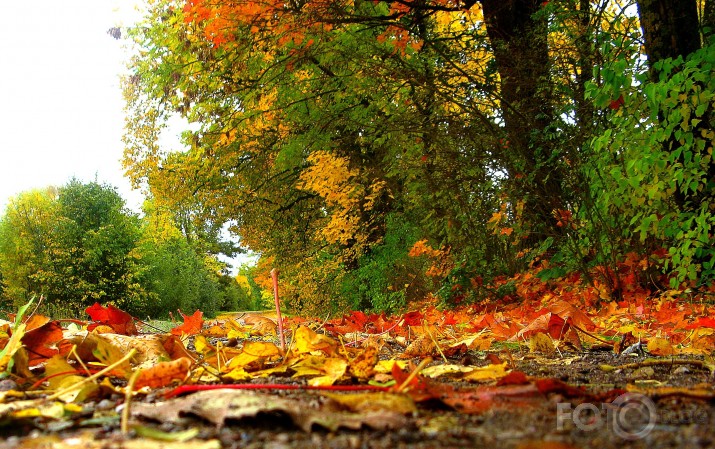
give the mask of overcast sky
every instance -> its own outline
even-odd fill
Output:
[[[4,2],[0,22],[0,205],[0,212],[6,206],[8,199],[25,190],[53,185],[64,185],[72,176],[84,181],[98,180],[116,186],[129,205],[136,211],[141,203],[141,194],[132,191],[121,166],[123,121],[123,103],[118,76],[124,71],[127,58],[120,42],[107,35],[108,28],[117,25],[127,25],[139,17],[131,0],[22,0]]]

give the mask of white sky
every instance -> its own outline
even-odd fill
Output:
[[[144,196],[132,189],[121,165],[123,151],[124,107],[119,78],[126,70],[127,54],[122,40],[115,40],[106,33],[112,26],[127,26],[141,18],[135,7],[137,0],[19,0],[4,3],[0,17],[0,216],[11,198],[24,191],[53,185],[62,186],[74,177],[85,182],[97,180],[116,187],[131,209],[139,213]],[[168,145],[178,144],[178,130],[162,135]],[[251,261],[254,257],[238,256],[238,264]]]
[[[123,121],[123,102],[118,76],[124,72],[127,58],[122,48],[122,41],[114,39],[106,33],[111,26],[130,24],[138,15],[131,0],[21,0],[4,2],[0,22],[0,213],[10,198],[25,190],[53,185],[64,185],[72,176],[84,181],[96,180],[116,186],[130,208],[138,211],[142,196],[132,189],[121,168]]]

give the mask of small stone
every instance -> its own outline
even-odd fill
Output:
[[[14,380],[10,379],[2,379],[4,380],[0,380],[0,391],[7,391],[16,390],[18,387],[17,383]]]
[[[673,370],[673,374],[676,375],[681,375],[688,374],[691,372],[689,368],[686,366],[681,366]]]
[[[636,369],[629,377],[633,379],[640,379],[653,377],[655,374],[655,370],[651,367],[641,367],[643,368]]]
[[[99,410],[108,410],[112,409],[116,406],[116,402],[108,399],[102,399],[98,404],[97,402],[96,409]]]

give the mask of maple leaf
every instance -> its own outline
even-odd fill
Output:
[[[549,306],[549,311],[567,321],[570,318],[573,324],[583,329],[592,330],[597,327],[593,321],[583,312],[579,309],[566,301],[560,300]]]
[[[88,326],[88,330],[90,331],[102,325],[109,326],[115,333],[125,335],[134,335],[138,334],[134,319],[131,315],[121,310],[116,308],[111,304],[106,307],[101,306],[97,301],[93,306],[88,307],[85,311],[95,323]]]
[[[200,310],[196,310],[193,315],[189,316],[185,315],[183,312],[179,311],[184,319],[184,323],[176,327],[171,330],[171,334],[179,336],[184,335],[194,335],[200,333],[202,328],[203,322],[203,314]]]
[[[699,317],[694,323],[688,324],[685,328],[689,330],[700,328],[715,328],[715,318],[709,317]]]

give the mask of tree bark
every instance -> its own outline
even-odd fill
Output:
[[[637,5],[645,42],[645,48],[651,72],[651,78],[656,82],[659,74],[653,68],[655,63],[661,60],[681,56],[685,57],[701,48],[699,26],[696,0],[638,0]]]
[[[509,175],[514,200],[524,200],[523,218],[532,235],[527,244],[532,245],[548,236],[559,232],[552,215],[553,209],[564,209],[563,174],[559,166],[559,158],[545,132],[554,120],[554,106],[550,78],[550,61],[548,49],[546,18],[537,16],[543,2],[539,0],[481,0],[486,27],[501,81],[500,99],[505,132],[508,140],[503,150],[505,165]]]

